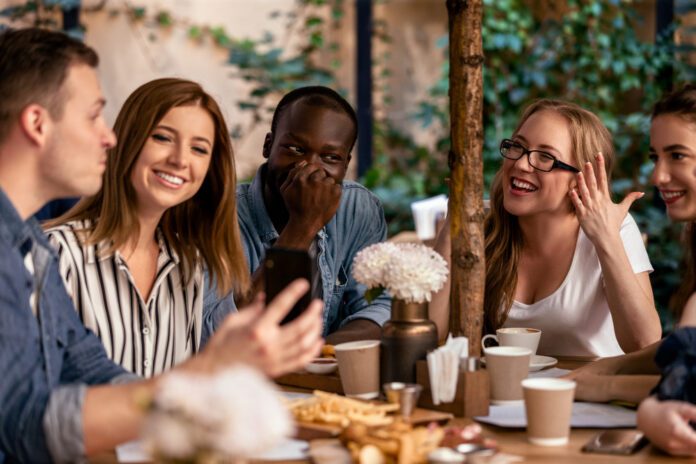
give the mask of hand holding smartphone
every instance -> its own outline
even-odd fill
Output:
[[[315,271],[315,267],[313,261],[307,252],[302,250],[279,248],[274,247],[267,250],[264,265],[265,283],[266,301],[270,302],[288,285],[295,280],[299,278],[306,279],[311,285]],[[300,316],[307,308],[311,301],[311,289],[299,300],[281,322],[282,325],[286,324]]]

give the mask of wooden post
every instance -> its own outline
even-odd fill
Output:
[[[483,221],[483,162],[482,158],[483,136],[482,110],[483,104],[483,86],[482,69],[483,63],[482,34],[482,0],[446,0],[449,22],[450,87],[451,150],[449,154],[449,165],[451,172],[449,207],[452,247],[452,271],[450,301],[450,329],[454,334],[466,336],[469,340],[470,355],[479,357],[483,325],[483,304],[485,280],[485,263]]]

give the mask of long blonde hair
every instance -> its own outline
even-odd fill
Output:
[[[517,282],[517,269],[523,245],[523,240],[517,217],[507,212],[503,204],[502,168],[496,175],[491,187],[491,208],[486,217],[484,225],[485,242],[486,275],[484,304],[485,324],[486,332],[493,332],[504,324],[512,304]],[[572,103],[559,100],[544,99],[533,102],[526,108],[514,133],[515,135],[531,115],[541,111],[553,111],[564,117],[567,122],[571,140],[572,156],[576,166],[581,168],[589,160],[597,168],[595,156],[600,150],[604,157],[608,180],[610,179],[614,158],[614,152],[611,134],[596,115]]]
[[[249,288],[250,276],[242,248],[236,210],[236,172],[232,148],[227,126],[217,102],[195,82],[173,78],[165,78],[151,81],[139,87],[127,99],[118,115],[114,128],[118,141],[117,145],[109,150],[103,185],[99,192],[93,196],[82,199],[75,207],[59,218],[46,225],[50,227],[76,220],[85,220],[89,225],[85,233],[85,243],[94,244],[108,239],[110,246],[107,252],[113,252],[139,233],[139,223],[137,215],[137,196],[130,179],[133,168],[146,141],[154,128],[173,107],[196,105],[206,110],[214,122],[215,134],[211,162],[201,187],[192,198],[167,210],[161,219],[159,226],[167,242],[182,259],[185,278],[190,278],[195,265],[202,260],[217,284],[219,295],[225,295],[231,290],[240,295],[245,294]]]

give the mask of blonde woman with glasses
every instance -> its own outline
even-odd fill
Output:
[[[609,181],[614,155],[611,135],[596,115],[574,104],[557,100],[539,100],[527,107],[513,135],[501,142],[500,153],[504,159],[491,187],[491,208],[485,220],[485,243],[486,277],[484,311],[486,333],[502,327],[529,327],[543,330],[538,353],[553,356],[605,357],[637,350],[658,340],[661,334],[660,321],[655,309],[649,275],[652,270],[639,229],[627,209],[643,194],[633,191],[619,204],[612,203]],[[430,315],[437,325],[442,338],[448,333],[449,307],[449,284],[430,304]],[[436,248],[446,259],[450,258],[449,226],[438,237]]]

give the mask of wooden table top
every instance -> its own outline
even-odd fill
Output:
[[[554,447],[543,447],[530,444],[526,438],[526,431],[522,429],[511,429],[481,424],[485,436],[496,440],[501,453],[511,456],[517,456],[522,458],[524,463],[566,464],[585,463],[624,463],[628,464],[655,463],[696,462],[696,459],[678,459],[671,457],[648,445],[635,454],[627,456],[582,453],[581,447],[603,429],[572,429],[569,442],[566,446]],[[560,358],[557,367],[565,369],[574,369],[588,363],[592,359],[584,358]],[[117,462],[115,453],[106,453],[91,460],[89,462],[103,464]],[[455,418],[448,425],[463,426],[473,423],[472,419]],[[276,463],[294,463],[311,461],[272,461]],[[505,460],[492,462],[509,462]]]
[[[661,463],[674,462],[676,458],[670,457],[648,445],[638,452],[629,456],[623,456],[602,454],[584,453],[580,450],[584,444],[603,429],[572,429],[568,445],[556,447],[546,447],[531,445],[526,438],[526,431],[522,429],[510,429],[481,424],[485,437],[496,439],[501,453],[522,457],[524,463],[561,463],[565,464],[584,463]],[[463,426],[473,422],[468,419],[455,419],[449,424]]]
[[[629,456],[583,453],[581,449],[585,443],[604,429],[572,429],[569,442],[566,446],[554,447],[543,447],[530,444],[526,438],[526,431],[522,429],[512,429],[480,424],[486,437],[495,439],[502,454],[521,457],[525,463],[561,463],[565,464],[586,463],[674,463],[675,459],[648,445],[635,454]],[[587,364],[597,358],[577,357],[558,357],[558,368],[572,370]],[[472,419],[455,418],[448,425],[463,426],[473,423]],[[696,460],[680,459],[677,462],[691,462]]]

